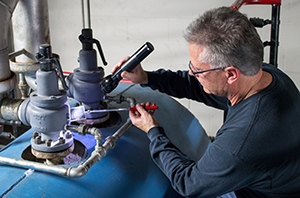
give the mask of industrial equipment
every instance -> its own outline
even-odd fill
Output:
[[[107,64],[99,41],[93,38],[92,29],[82,29],[82,33],[79,37],[79,39],[82,44],[82,48],[79,53],[79,59],[78,57],[79,64],[79,68],[75,68],[72,75],[71,73],[66,79],[67,84],[69,87],[68,96],[77,100],[87,110],[93,110],[102,109],[106,107],[106,103],[103,103],[104,97],[104,93],[99,87],[99,82],[103,79],[104,75],[104,71],[103,67],[98,67],[97,62],[97,58],[96,51],[93,47],[93,44],[96,44],[104,66]],[[91,119],[95,119],[99,118],[104,119],[108,119],[107,113],[95,113],[93,114],[87,114],[86,117]]]
[[[173,99],[161,93],[127,83],[120,83],[122,71],[130,71],[154,50],[154,46],[148,42],[132,55],[122,68],[115,73],[103,79],[104,75],[103,68],[97,66],[96,53],[92,44],[96,44],[104,66],[107,65],[99,41],[93,38],[89,20],[89,27],[84,27],[79,39],[82,44],[82,48],[79,53],[79,68],[74,69],[74,74],[69,76],[65,81],[58,56],[52,53],[49,36],[48,8],[46,0],[0,0],[0,23],[4,26],[0,31],[0,112],[1,122],[11,121],[30,125],[30,129],[0,150],[0,197],[100,197],[181,197],[172,189],[168,180],[150,158],[147,135],[132,125],[127,112],[110,112],[110,109],[128,108],[136,104],[150,100],[155,101],[160,107],[157,111],[156,115],[171,133],[167,134],[177,147],[193,159],[197,160],[203,155],[210,142],[208,137],[196,118],[186,109]],[[9,37],[15,37],[15,45],[16,51],[8,51],[10,43],[7,38],[10,27],[10,20],[16,7],[16,23],[23,21],[23,25],[15,28],[14,34]],[[85,115],[83,119],[72,120],[70,109],[78,107],[83,108]],[[21,99],[16,98],[14,94],[17,72],[19,76],[19,88],[21,92]],[[169,116],[174,114],[174,110],[181,113],[182,118]],[[32,21],[22,20],[31,15]],[[0,134],[3,130],[4,125],[0,124]],[[26,40],[21,39],[23,34],[26,34]],[[89,0],[86,0],[89,14]],[[186,130],[186,134],[178,133]],[[165,123],[175,123],[170,125]]]

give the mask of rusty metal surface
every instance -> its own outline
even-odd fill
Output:
[[[14,89],[16,84],[17,78],[16,80],[16,75],[12,72],[11,71],[11,76],[9,78],[2,81],[0,81],[0,95],[10,91]]]
[[[39,62],[26,62],[28,63],[17,62],[13,59],[11,59],[10,62],[10,67],[11,71],[18,73],[24,73],[28,72],[37,71],[40,67],[40,66]]]
[[[15,99],[9,98],[5,98],[0,101],[0,117],[1,117],[6,120],[10,120],[19,121],[18,115],[18,111],[20,104],[24,101],[21,99]]]

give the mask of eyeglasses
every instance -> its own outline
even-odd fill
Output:
[[[190,60],[189,63],[189,68],[194,76],[197,74],[206,73],[204,72],[219,70],[225,69],[226,67],[217,68],[211,69],[200,71],[195,72],[193,71],[195,68],[191,62]]]

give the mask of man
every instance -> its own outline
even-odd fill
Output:
[[[129,114],[133,124],[147,133],[150,140],[150,152],[154,161],[169,179],[174,189],[184,196],[197,197],[216,197],[231,192],[237,197],[300,197],[300,96],[298,90],[290,78],[273,66],[262,63],[263,59],[263,45],[258,34],[246,16],[235,10],[225,7],[208,11],[189,25],[184,35],[189,45],[190,58],[189,71],[179,71],[175,72],[160,70],[153,72],[145,72],[139,64],[131,73],[123,72],[123,77],[140,84],[179,98],[184,97],[198,101],[227,112],[226,120],[217,133],[214,141],[199,161],[192,161],[172,144],[166,136],[164,130],[156,119],[152,116],[153,112],[148,112],[142,107],[151,103],[137,105],[137,111]],[[114,70],[121,66],[126,59],[122,59],[116,66]]]

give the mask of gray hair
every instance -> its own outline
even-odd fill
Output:
[[[232,66],[237,68],[245,75],[251,76],[257,74],[262,65],[263,59],[263,44],[255,28],[251,23],[246,16],[235,10],[228,7],[222,7],[213,9],[206,12],[190,24],[184,32],[184,37],[189,44],[196,44],[199,48],[203,48],[204,50],[199,56],[202,62],[208,64],[213,68]]]

